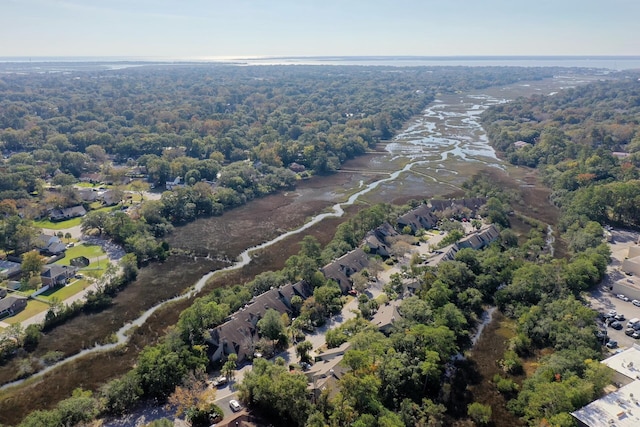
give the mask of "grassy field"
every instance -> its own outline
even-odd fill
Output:
[[[41,228],[53,230],[58,230],[65,229],[77,226],[81,224],[82,218],[83,217],[73,218],[65,221],[53,222],[49,220],[42,220],[34,221],[34,226]],[[109,212],[114,210],[119,209],[119,206],[110,206],[92,210],[93,211],[102,211]]]
[[[56,264],[69,265],[71,259],[78,257],[83,256],[87,258],[94,263],[93,259],[97,257],[105,255],[105,253],[102,248],[98,245],[91,245],[84,243],[86,244],[79,244],[67,249],[65,257],[57,261],[56,260]]]
[[[86,279],[82,279],[80,280],[76,280],[72,283],[66,286],[53,289],[43,293],[39,295],[44,299],[51,301],[55,298],[62,301],[76,294],[86,288],[91,283]]]
[[[34,226],[47,229],[54,230],[58,230],[65,229],[77,226],[81,224],[82,217],[78,217],[63,221],[57,222],[53,222],[49,220],[42,220],[34,221]]]
[[[5,318],[3,320],[4,323],[14,324],[25,320],[37,314],[49,309],[49,305],[43,302],[34,300],[29,300],[27,305],[25,309],[16,315],[11,317]]]

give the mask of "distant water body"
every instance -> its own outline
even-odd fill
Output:
[[[68,66],[73,63],[81,65],[100,65],[105,68],[116,69],[151,64],[222,63],[240,65],[346,65],[412,67],[421,66],[503,66],[526,67],[573,67],[617,70],[640,69],[640,56],[319,56],[315,57],[171,57],[0,57],[0,64],[14,63],[40,65],[46,69],[48,65],[64,63]]]

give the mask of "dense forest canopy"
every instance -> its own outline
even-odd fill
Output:
[[[598,221],[613,221],[633,225],[640,225],[640,211],[636,207],[639,201],[640,185],[640,82],[637,75],[629,75],[618,79],[608,80],[574,88],[549,96],[535,96],[490,108],[483,116],[483,122],[492,143],[513,164],[540,168],[546,184],[554,190],[554,202],[565,208],[565,214],[572,219],[565,222],[564,226],[571,225],[576,218],[581,216]]]
[[[152,180],[159,182],[188,168],[199,170],[202,178],[214,176],[221,164],[251,158],[276,167],[299,163],[320,174],[334,170],[345,160],[362,153],[378,140],[388,138],[433,99],[434,93],[471,89],[552,76],[550,69],[525,69],[515,72],[506,69],[484,68],[453,69],[443,68],[326,67],[294,66],[246,67],[215,65],[173,65],[105,71],[29,74],[4,74],[0,79],[0,148],[6,153],[26,152],[5,165],[7,176],[0,185],[0,191],[24,189],[29,192],[36,188],[35,178],[50,176],[57,170],[77,177],[83,172],[96,170],[108,154],[121,163],[133,158],[148,167]],[[184,157],[197,159],[186,166]]]

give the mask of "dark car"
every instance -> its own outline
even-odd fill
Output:
[[[618,346],[618,345],[617,341],[613,340],[610,340],[606,345],[608,348],[613,349],[617,348]]]
[[[625,335],[630,336],[636,332],[637,331],[633,328],[627,328],[625,331]]]
[[[612,321],[609,326],[613,328],[614,329],[619,330],[623,328],[623,326],[620,322],[616,321]]]

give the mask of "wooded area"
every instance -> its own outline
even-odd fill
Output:
[[[494,305],[513,321],[516,331],[499,363],[503,373],[491,380],[515,415],[528,424],[573,425],[569,412],[599,396],[610,375],[597,361],[602,351],[596,335],[596,312],[585,306],[582,293],[602,280],[609,258],[601,222],[614,221],[637,225],[634,199],[624,205],[623,198],[640,187],[637,180],[637,81],[607,81],[546,97],[537,97],[491,108],[483,118],[492,142],[515,164],[537,166],[554,193],[553,199],[562,209],[561,231],[568,248],[567,258],[553,259],[546,244],[546,225],[519,211],[520,196],[482,174],[462,186],[467,196],[489,198],[480,215],[501,229],[499,239],[481,251],[462,249],[450,260],[430,268],[413,259],[402,275],[417,282],[418,290],[399,304],[400,318],[385,335],[368,322],[380,303],[359,295],[360,316],[326,335],[329,348],[350,341],[342,366],[346,370],[335,387],[310,400],[305,376],[297,366],[259,359],[239,387],[242,402],[292,426],[438,426],[469,419],[480,425],[489,423],[491,409],[469,394],[463,381],[469,368],[458,356],[471,348],[470,336],[487,306]],[[17,212],[42,197],[43,181],[61,172],[73,183],[85,172],[104,170],[110,158],[119,163],[145,167],[155,185],[182,175],[187,185],[163,194],[161,200],[144,202],[140,218],[90,211],[82,226],[108,235],[139,256],[162,259],[168,253],[159,240],[176,225],[241,204],[254,197],[294,185],[297,173],[287,168],[295,162],[314,175],[335,171],[344,160],[364,152],[391,135],[438,94],[551,75],[553,70],[458,69],[337,67],[178,67],[121,70],[109,76],[3,76],[2,141],[8,156],[1,179],[7,213],[2,220],[2,229],[29,232],[30,220],[19,218]],[[305,327],[316,326],[340,309],[344,301],[336,283],[325,279],[318,268],[358,246],[367,232],[386,221],[393,221],[410,206],[375,205],[360,211],[338,228],[334,240],[322,249],[313,238],[306,238],[282,271],[262,273],[249,283],[216,290],[196,300],[159,344],[143,349],[132,372],[110,382],[94,393],[79,391],[52,410],[33,412],[21,426],[77,424],[100,414],[122,414],[142,398],[176,401],[190,389],[198,389],[201,373],[207,366],[207,332],[262,292],[301,279],[313,285],[313,295],[296,308],[296,321],[269,313],[258,324],[261,350],[283,347]],[[188,407],[195,421],[216,409],[196,402]],[[533,359],[541,365],[528,379],[523,377],[524,360]],[[526,234],[518,235],[510,227],[513,215],[528,225]],[[385,291],[391,300],[396,297],[397,276]],[[611,152],[629,152],[621,161]],[[304,360],[306,346],[299,346],[299,357]],[[29,89],[19,83],[32,78]],[[201,179],[218,183],[213,188]]]

